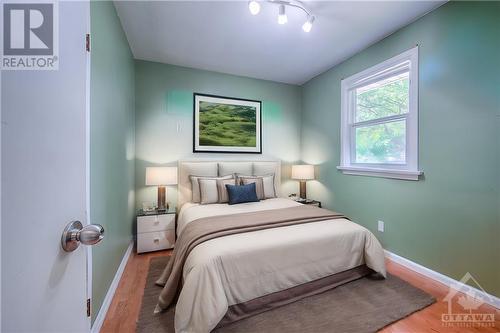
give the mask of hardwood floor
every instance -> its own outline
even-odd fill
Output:
[[[170,255],[171,250],[141,254],[133,253],[129,259],[110,306],[107,313],[106,317],[100,332],[103,333],[120,333],[135,332],[137,322],[148,271],[150,259],[156,257]]]
[[[478,310],[484,313],[495,313],[495,327],[472,328],[462,327],[443,327],[441,320],[441,315],[447,312],[447,303],[442,301],[449,290],[445,285],[414,272],[398,264],[387,260],[387,268],[390,273],[429,293],[437,299],[436,303],[393,324],[383,329],[381,333],[410,332],[448,332],[452,333],[473,332],[500,332],[500,310],[488,305],[482,305]],[[154,257],[170,255],[171,251],[161,251],[138,255],[134,253],[130,258],[128,262],[102,327],[101,332],[107,333],[116,332],[124,333],[129,332],[135,332],[136,322],[138,317],[149,265],[150,259]],[[461,308],[457,303],[455,298],[453,303],[454,308]]]
[[[436,298],[437,302],[432,305],[401,320],[387,327],[380,332],[386,333],[403,332],[461,332],[500,332],[500,310],[488,305],[482,305],[477,311],[484,313],[494,313],[496,319],[494,327],[471,328],[463,327],[443,327],[441,319],[442,314],[446,314],[448,310],[448,303],[443,300],[450,290],[447,286],[413,271],[405,267],[386,259],[388,272],[400,278],[432,295]],[[463,309],[457,302],[457,297],[454,297],[452,305],[453,309]]]

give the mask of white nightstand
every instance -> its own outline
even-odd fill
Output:
[[[137,253],[149,252],[173,248],[175,243],[175,219],[176,215],[174,211],[176,210],[153,214],[148,214],[140,213],[137,217]]]

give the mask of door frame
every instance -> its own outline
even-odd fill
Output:
[[[91,216],[90,197],[90,142],[91,144],[90,135],[91,131],[90,126],[90,108],[91,74],[91,54],[90,41],[89,43],[89,49],[86,50],[86,83],[85,101],[86,105],[85,110],[85,158],[86,164],[85,169],[86,185],[86,207],[85,212],[86,218],[85,225],[93,223],[90,219]],[[92,304],[92,246],[86,246],[86,285],[87,303],[90,299],[90,316],[87,316],[87,324],[88,332],[91,332],[92,326],[92,311],[93,313]],[[90,0],[88,2],[88,12],[87,19],[86,36],[83,36],[83,42],[86,48],[87,46],[87,34],[90,37],[91,29],[91,19]]]

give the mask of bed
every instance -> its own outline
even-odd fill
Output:
[[[183,264],[182,275],[182,287],[178,295],[175,311],[175,332],[208,332],[217,327],[331,288],[374,272],[382,276],[386,275],[383,250],[374,235],[365,228],[344,218],[336,218],[232,234],[207,240],[193,247]],[[221,204],[200,205],[191,202],[191,188],[189,174],[215,176],[231,172],[261,174],[272,172],[276,175],[275,188],[278,194],[280,189],[281,165],[279,161],[234,162],[192,161],[179,161],[179,210],[177,232],[180,237],[190,224],[201,219],[237,219],[254,214],[275,213],[302,209],[300,204],[288,199],[279,197],[255,202],[235,205]],[[163,309],[159,306],[156,311]]]

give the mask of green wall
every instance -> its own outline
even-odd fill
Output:
[[[136,60],[135,64],[136,86],[136,198],[137,209],[144,201],[156,202],[156,187],[145,187],[145,170],[146,166],[167,165],[175,165],[179,159],[207,157],[214,158],[252,159],[269,157],[281,159],[284,163],[283,177],[288,179],[289,165],[300,159],[301,90],[299,86],[290,85],[170,65],[152,62]],[[262,135],[263,155],[243,154],[192,154],[193,118],[193,92],[259,100],[263,101],[263,131]],[[286,193],[299,191],[297,183],[292,181],[285,181],[282,190]],[[175,187],[166,194],[169,202],[175,204],[176,200]]]
[[[318,164],[319,182],[311,182],[308,189],[310,197],[321,200],[329,207],[344,213],[374,232],[386,249],[448,276],[459,280],[468,270],[489,293],[500,296],[500,67],[500,2],[450,2],[308,82],[302,88],[302,158],[305,162]],[[425,174],[421,181],[408,181],[359,176],[345,175],[336,169],[340,162],[340,80],[420,44],[419,65],[419,165]],[[385,221],[385,233],[376,232],[377,220]]]
[[[91,166],[90,173],[90,221],[105,226],[105,239],[97,245],[93,246],[93,275],[92,279],[93,293],[92,307],[93,311],[92,320],[94,320],[133,234],[134,208],[134,187],[135,147],[134,130],[135,126],[134,91],[134,61],[112,1],[91,1],[91,81],[90,138],[91,142],[90,153]]]

